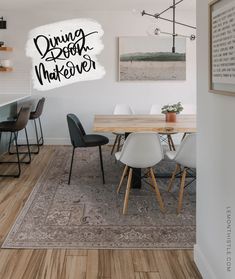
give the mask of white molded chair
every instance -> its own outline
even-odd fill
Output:
[[[127,104],[117,104],[114,109],[114,110],[113,114],[116,115],[129,115],[134,114],[134,112],[132,108]]]
[[[169,182],[168,189],[169,193],[171,191],[173,184],[178,173],[182,173],[178,201],[177,213],[179,214],[182,208],[182,204],[185,185],[185,181],[187,173],[189,169],[196,168],[196,135],[197,134],[194,133],[187,135],[182,141],[177,151],[170,151],[166,152],[167,157],[172,160],[173,160],[177,163],[175,169]],[[180,170],[182,166],[183,170]]]
[[[127,104],[117,104],[114,109],[113,115],[130,115],[134,114],[134,112],[132,108]],[[112,155],[116,146],[117,146],[116,152],[118,152],[120,150],[121,140],[124,139],[125,139],[125,134],[121,133],[114,133],[116,136],[113,146],[112,150],[111,151],[111,155]]]
[[[121,161],[125,166],[119,185],[117,189],[117,193],[119,193],[121,187],[124,179],[129,169],[127,186],[124,201],[123,214],[125,214],[127,210],[132,177],[133,172],[133,168],[148,168],[148,174],[151,179],[156,193],[156,197],[160,207],[161,211],[164,211],[164,206],[158,186],[154,174],[153,167],[162,160],[164,156],[162,147],[160,142],[159,135],[155,133],[141,132],[133,133],[128,136],[125,142],[121,151],[115,154],[117,160]]]
[[[161,142],[164,142],[168,144],[170,151],[175,150],[175,145],[173,141],[172,136],[174,134],[176,134],[176,132],[166,132],[164,133],[159,133]],[[151,115],[154,115],[161,114],[161,106],[157,104],[153,104],[151,107],[150,112]]]

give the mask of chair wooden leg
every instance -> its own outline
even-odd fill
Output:
[[[128,177],[128,179],[126,191],[124,202],[123,210],[123,214],[127,214],[126,213],[128,206],[129,195],[131,186],[132,175],[133,171],[131,167],[130,169]]]
[[[180,168],[179,164],[177,164],[171,178],[169,182],[167,191],[170,192],[171,192],[173,184],[175,180],[176,175],[180,169]]]
[[[114,143],[111,151],[111,156],[113,154],[115,147],[117,143],[118,135],[116,135]]]
[[[117,189],[117,195],[119,192],[121,187],[126,174],[128,170],[128,166],[126,165],[123,172],[119,185]]]
[[[179,192],[178,202],[177,213],[179,214],[182,208],[183,197],[185,184],[185,180],[187,172],[187,170],[185,167],[182,174],[180,189]]]
[[[147,177],[148,178],[150,179],[150,186],[155,192],[155,187],[154,184],[153,186],[151,182],[152,180],[150,168],[149,170],[148,168]]]
[[[164,204],[159,190],[156,180],[154,173],[152,168],[150,168],[150,173],[154,187],[155,188],[156,196],[158,202],[160,207],[160,210],[163,212],[165,212]]]

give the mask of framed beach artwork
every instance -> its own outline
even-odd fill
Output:
[[[119,81],[152,81],[175,80],[186,80],[186,38],[176,38],[176,53],[172,53],[172,37],[160,36],[154,37],[119,37]]]
[[[231,95],[235,96],[235,0],[214,0],[209,5],[209,57],[210,61],[209,66],[209,91],[213,93]]]

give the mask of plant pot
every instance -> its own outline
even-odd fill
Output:
[[[176,113],[174,112],[167,112],[166,115],[166,122],[176,122]]]

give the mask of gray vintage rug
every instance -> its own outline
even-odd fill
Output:
[[[142,190],[136,189],[131,191],[127,216],[122,214],[125,185],[118,196],[115,191],[124,167],[119,163],[115,163],[114,157],[110,155],[110,147],[103,147],[104,166],[106,175],[106,186],[101,181],[98,148],[77,149],[76,152],[71,185],[67,185],[68,174],[71,155],[71,147],[58,147],[52,160],[39,180],[3,244],[3,248],[77,248],[81,249],[98,248],[143,248],[192,248],[195,242],[195,184],[190,186],[184,198],[184,205],[181,215],[176,214],[178,186],[175,186],[172,194],[166,192],[167,184],[167,179],[158,180],[161,191],[167,211],[165,214],[161,213],[155,198],[155,194],[150,186],[143,182]],[[174,168],[174,163],[165,160],[156,167],[156,173],[167,171],[171,172]]]

